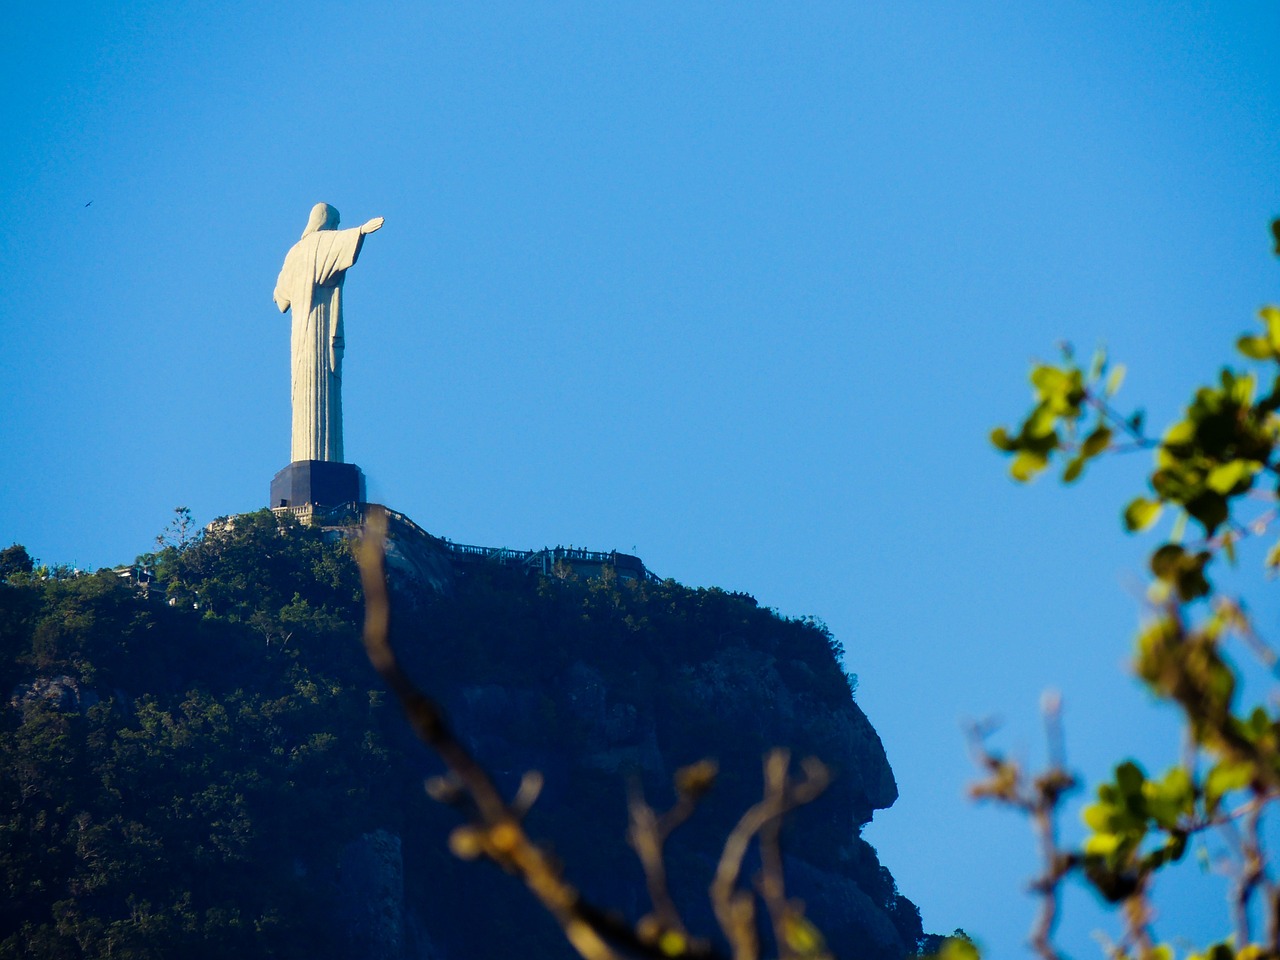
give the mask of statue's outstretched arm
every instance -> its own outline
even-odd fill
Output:
[[[375,217],[364,224],[359,228],[362,235],[366,235],[377,231],[384,225],[384,217]]]

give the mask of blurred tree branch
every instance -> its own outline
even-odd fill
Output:
[[[1267,870],[1268,856],[1259,822],[1280,794],[1280,690],[1252,708],[1237,705],[1241,675],[1222,650],[1234,638],[1275,677],[1276,654],[1261,638],[1241,601],[1218,596],[1207,571],[1220,556],[1234,566],[1239,541],[1265,535],[1279,513],[1276,483],[1280,466],[1280,306],[1265,306],[1259,311],[1263,332],[1240,337],[1235,346],[1247,360],[1263,365],[1263,374],[1223,368],[1215,382],[1197,388],[1182,417],[1156,439],[1145,432],[1143,412],[1125,416],[1111,404],[1124,376],[1100,349],[1086,370],[1065,345],[1059,364],[1036,363],[1030,375],[1035,405],[1015,430],[996,428],[991,443],[1013,458],[1009,469],[1015,480],[1026,483],[1061,459],[1065,484],[1078,481],[1088,463],[1102,456],[1142,449],[1155,451],[1148,494],[1134,498],[1123,511],[1124,525],[1132,532],[1151,529],[1167,510],[1175,515],[1169,537],[1150,554],[1149,612],[1136,638],[1134,671],[1156,697],[1180,708],[1189,744],[1183,761],[1156,779],[1131,760],[1120,763],[1082,815],[1090,832],[1080,850],[1060,849],[1055,822],[1063,794],[1075,784],[1054,747],[1048,770],[1031,780],[1018,766],[987,749],[980,733],[973,736],[976,760],[987,776],[972,791],[975,797],[996,800],[1031,816],[1039,838],[1044,869],[1031,887],[1043,898],[1030,943],[1044,960],[1061,956],[1052,942],[1063,880],[1078,873],[1104,898],[1121,906],[1126,935],[1108,950],[1113,957],[1171,960],[1174,947],[1158,942],[1152,929],[1154,881],[1161,870],[1183,858],[1191,836],[1211,829],[1222,835],[1235,855],[1226,924],[1235,936],[1191,956],[1208,960],[1275,960],[1280,957],[1280,889]],[[1271,546],[1263,564],[1270,573],[1280,571],[1280,542]],[[1048,711],[1052,740],[1059,737],[1056,705]],[[1191,522],[1200,526],[1200,538],[1187,542],[1184,531]],[[1271,224],[1280,255],[1280,220]],[[1253,925],[1253,907],[1263,920],[1261,932]],[[1261,377],[1270,374],[1271,386],[1260,393]]]

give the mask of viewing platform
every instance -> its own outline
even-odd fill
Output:
[[[430,535],[404,514],[384,507],[389,518],[432,541],[446,554],[452,566],[460,572],[471,566],[487,563],[523,568],[550,576],[562,570],[570,570],[579,577],[600,577],[606,567],[613,569],[619,578],[659,583],[664,580],[648,569],[639,557],[615,551],[596,551],[573,547],[560,546],[526,550],[458,543]],[[363,522],[367,504],[349,502],[330,507],[311,504],[273,508],[274,513],[288,513],[304,523],[313,523],[325,528],[344,531]]]

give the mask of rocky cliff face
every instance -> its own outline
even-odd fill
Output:
[[[401,960],[405,955],[405,912],[402,844],[399,837],[382,829],[356,837],[344,847],[338,867],[338,905],[352,955],[368,960]]]
[[[553,842],[577,885],[595,899],[633,915],[646,911],[642,877],[625,842],[625,790],[638,783],[656,803],[669,801],[674,770],[705,756],[717,759],[722,774],[712,796],[669,849],[674,886],[693,929],[715,930],[705,894],[724,838],[742,812],[761,796],[761,755],[776,745],[819,758],[836,771],[838,779],[818,803],[797,813],[786,838],[790,892],[804,900],[840,957],[895,958],[913,954],[921,934],[918,910],[902,896],[859,833],[874,811],[893,804],[898,791],[880,739],[857,703],[839,662],[839,646],[818,622],[781,619],[745,595],[612,578],[538,577],[515,569],[459,566],[448,592],[424,588],[421,581],[395,574],[402,613],[395,639],[402,656],[447,707],[455,728],[487,767],[512,786],[526,769],[541,769],[548,784],[530,827]],[[420,880],[417,925],[439,930],[441,914],[457,915],[459,897],[486,896],[475,877],[447,866],[448,881]],[[397,550],[421,568],[429,543],[409,544],[403,530]],[[446,934],[435,942],[466,950]]]
[[[734,727],[738,740],[729,771],[734,799],[710,804],[709,824],[688,834],[687,848],[673,851],[683,875],[675,879],[693,927],[710,932],[715,926],[705,898],[719,845],[732,825],[730,813],[741,813],[759,793],[759,751],[773,745],[804,744],[839,773],[829,797],[795,816],[786,868],[790,892],[804,901],[840,957],[903,957],[912,954],[921,933],[918,913],[896,890],[859,832],[875,810],[891,806],[898,792],[880,740],[864,714],[852,700],[827,705],[788,687],[773,664],[759,659],[748,672],[742,655],[727,652],[688,668],[688,695],[704,712],[720,714],[715,728]],[[646,906],[638,897],[640,876],[632,871],[630,890],[617,883],[617,861],[632,857],[624,842],[620,809],[625,785],[636,778],[651,792],[660,794],[676,768],[703,753],[721,758],[727,752],[712,733],[668,720],[655,697],[613,695],[607,669],[576,660],[552,687],[466,686],[447,697],[452,718],[471,748],[512,780],[523,764],[549,770],[563,782],[551,791],[552,802],[574,803],[573,790],[594,791],[600,805],[583,804],[579,812],[608,826],[582,822],[574,829],[591,832],[593,842],[612,853],[583,862],[577,881],[586,890],[610,889],[620,902],[642,913]],[[548,700],[581,725],[580,753],[570,756],[529,742],[527,723]]]

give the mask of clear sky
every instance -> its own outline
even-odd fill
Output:
[[[1033,867],[1031,836],[1013,817],[968,806],[961,718],[1004,716],[1002,745],[1038,756],[1040,691],[1063,691],[1071,761],[1093,780],[1126,752],[1159,766],[1177,754],[1175,727],[1124,675],[1145,542],[1120,532],[1119,504],[1141,490],[1142,463],[1101,464],[1080,490],[1013,487],[985,435],[1024,410],[1027,361],[1068,337],[1086,350],[1102,339],[1131,369],[1123,396],[1165,423],[1194,383],[1213,374],[1262,302],[1280,299],[1280,265],[1270,256],[1266,223],[1280,212],[1280,10],[1272,3],[811,3],[267,4],[226,1],[17,4],[0,39],[0,332],[0,540],[85,569],[133,560],[182,503],[201,521],[265,505],[269,479],[289,459],[288,324],[270,300],[275,274],[317,200],[336,204],[349,227],[385,215],[348,280],[344,403],[348,458],[366,470],[370,495],[455,541],[526,548],[560,544],[637,552],[660,576],[749,592],[784,614],[821,616],[847,647],[861,702],[884,741],[902,793],[867,836],[935,932],[964,926],[1000,957],[1017,955],[1032,913],[1021,884]],[[1165,925],[1202,938],[1222,933],[1217,891],[1171,897]],[[1080,956],[1096,955],[1090,931],[1109,924],[1083,893],[1072,897],[1063,939]],[[1264,629],[1279,607],[1262,603]]]

